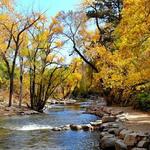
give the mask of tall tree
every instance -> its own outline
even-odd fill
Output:
[[[10,83],[9,90],[9,105],[7,106],[11,106],[12,104],[12,99],[14,88],[14,74],[16,65],[16,61],[22,44],[24,40],[24,35],[26,31],[30,28],[39,20],[41,16],[39,15],[37,16],[33,14],[32,15],[27,17],[23,17],[23,16],[18,18],[15,14],[7,15],[9,14],[1,14],[0,31],[2,35],[4,35],[3,40],[1,37],[1,40],[2,44],[0,48],[1,52],[1,55],[7,67],[7,69],[9,76]]]
[[[122,16],[121,17],[121,13],[123,6],[123,0],[95,0],[87,1],[89,0],[84,0],[82,4],[82,6],[85,10],[88,18],[91,19],[93,18],[95,20],[95,24],[97,28],[99,31],[100,36],[99,40],[100,44],[101,44],[106,47],[106,48],[110,50],[114,50],[114,46],[113,43],[115,39],[113,32],[121,20]]]

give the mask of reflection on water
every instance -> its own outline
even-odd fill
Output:
[[[66,107],[57,105],[52,108],[51,109],[46,111],[47,114],[27,116],[20,116],[0,118],[0,150],[98,150],[98,143],[99,135],[97,132],[71,131],[50,131],[51,127],[59,126],[69,124],[83,124],[88,123],[97,119],[97,117],[92,115],[81,113],[84,111],[79,109],[79,106],[72,106]]]

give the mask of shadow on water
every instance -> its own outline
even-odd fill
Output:
[[[80,105],[71,105],[67,106],[59,105],[53,105],[51,108],[45,111],[46,114],[39,115],[23,116],[16,116],[10,117],[0,118],[0,150],[97,150],[99,149],[98,145],[99,135],[97,132],[91,132],[77,131],[79,132],[69,130],[67,131],[58,131],[58,132],[50,130],[53,127],[69,124],[84,124],[88,123],[97,119],[97,117],[93,115],[87,114],[83,114],[83,109],[81,109]],[[85,103],[82,105],[86,105]]]

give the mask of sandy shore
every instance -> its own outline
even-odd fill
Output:
[[[134,108],[128,107],[109,107],[111,108],[115,111],[123,111],[125,113],[126,119],[123,123],[123,125],[129,129],[130,129],[134,131],[145,132],[149,132],[150,134],[150,112],[144,112],[137,110],[132,109]]]

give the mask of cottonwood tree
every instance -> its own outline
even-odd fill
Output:
[[[61,76],[60,79],[61,83],[56,90],[54,94],[53,94],[55,98],[63,99],[66,100],[64,99],[69,99],[72,95],[75,90],[75,89],[80,87],[80,83],[82,76],[82,71],[81,73],[82,69],[81,71],[82,63],[83,63],[82,59],[78,58],[74,58],[68,66],[68,68],[66,72],[64,73],[68,74],[68,76],[64,81],[64,76]]]
[[[26,17],[26,16],[19,16],[13,15],[16,13],[10,15],[7,13],[5,14],[1,14],[0,31],[1,35],[3,35],[3,39],[2,36],[0,40],[1,42],[0,48],[1,52],[1,55],[6,65],[9,77],[10,84],[9,87],[9,105],[7,106],[11,106],[12,104],[12,99],[14,88],[14,76],[16,64],[18,54],[21,49],[20,49],[24,40],[24,35],[28,30],[30,28],[39,20],[41,16],[32,14],[32,15]]]
[[[87,27],[86,24],[87,19],[85,14],[81,12],[75,12],[71,11],[67,13],[63,12],[61,12],[61,16],[59,18],[62,23],[63,23],[64,29],[63,33],[62,33],[71,43],[73,48],[71,56],[75,51],[78,54],[82,60],[86,63],[96,72],[99,72],[93,63],[85,53],[84,53],[86,48],[87,50],[88,48],[91,44],[92,40],[94,42],[97,37],[97,33],[95,32],[93,33],[92,31],[90,32],[87,31],[86,28]]]
[[[149,28],[150,6],[148,0],[140,1],[132,0],[134,1],[128,1],[124,3],[124,7],[122,13],[122,19],[116,29],[114,34],[118,37],[115,43],[117,49],[113,53],[109,51],[104,47],[98,46],[93,48],[88,51],[90,56],[97,60],[96,65],[99,70],[99,73],[95,74],[95,83],[99,84],[99,79],[102,79],[104,87],[109,94],[109,98],[105,100],[110,104],[114,103],[122,105],[127,105],[135,103],[134,99],[139,92],[149,91],[150,87],[150,73],[149,62],[150,64],[149,57],[149,39],[150,35]],[[136,12],[133,14],[132,12]]]
[[[29,39],[30,37],[30,44],[28,47],[27,52],[28,50],[27,58],[29,66],[30,86],[30,108],[38,111],[42,112],[43,109],[48,99],[53,93],[60,84],[66,79],[68,75],[66,71],[68,67],[63,64],[63,58],[62,56],[58,54],[58,50],[60,51],[64,43],[64,41],[60,40],[59,36],[61,32],[62,34],[63,28],[60,23],[57,19],[57,15],[56,17],[54,17],[49,25],[45,23],[41,22],[34,27],[34,29],[31,29]],[[59,79],[61,78],[62,80]]]

